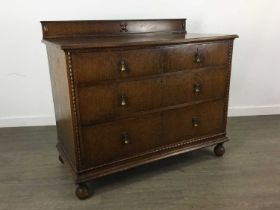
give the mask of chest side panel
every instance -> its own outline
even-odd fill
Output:
[[[70,89],[67,71],[67,62],[66,57],[64,51],[57,48],[51,46],[47,46],[48,59],[51,79],[53,99],[55,108],[56,125],[57,129],[58,141],[58,146],[62,151],[63,158],[66,158],[70,161],[68,161],[73,169],[76,170],[76,159],[75,134],[73,129],[73,125],[74,125],[72,112],[71,105],[72,102],[70,98]]]

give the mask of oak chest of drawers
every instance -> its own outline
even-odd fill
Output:
[[[186,19],[174,19],[170,20],[132,20],[110,21],[42,21],[43,40],[46,44],[47,48],[57,126],[59,159],[70,168],[77,184],[76,195],[81,199],[87,198],[91,194],[85,183],[99,177],[164,158],[208,146],[216,145],[214,151],[217,156],[222,156],[224,152],[223,143],[228,140],[226,136],[226,127],[230,74],[233,42],[237,35],[220,35],[186,34]]]

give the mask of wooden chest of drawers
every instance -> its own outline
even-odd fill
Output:
[[[185,19],[175,19],[171,20],[139,20],[105,21],[42,21],[43,39],[47,47],[57,125],[59,159],[70,168],[77,184],[76,195],[81,199],[87,198],[91,194],[85,183],[99,177],[164,158],[207,146],[216,145],[214,151],[217,156],[222,156],[224,152],[223,143],[228,140],[226,136],[226,125],[229,85],[233,42],[237,35],[217,35],[187,34],[185,28]]]

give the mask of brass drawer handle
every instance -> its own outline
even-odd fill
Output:
[[[200,54],[198,47],[197,50],[195,54],[195,62],[197,63],[201,63],[202,61],[201,56],[201,52]]]
[[[124,94],[123,93],[120,97],[120,105],[123,106],[127,106],[127,96]]]
[[[201,85],[197,83],[193,85],[193,92],[197,94],[201,92]]]
[[[127,25],[127,23],[123,22],[125,23],[120,23],[120,32],[128,32]]]
[[[193,117],[192,120],[192,124],[194,128],[198,127],[199,125],[199,118],[197,117]]]
[[[127,132],[123,132],[122,135],[122,140],[125,145],[129,144],[128,132],[127,134]]]
[[[126,64],[124,60],[121,60],[120,65],[121,66],[120,69],[121,72],[127,72],[127,68]]]

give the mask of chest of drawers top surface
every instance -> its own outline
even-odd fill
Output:
[[[225,132],[233,41],[238,35],[222,35],[192,34],[186,33],[186,19],[173,19],[171,20],[125,20],[103,21],[42,21],[43,39],[47,47],[55,109],[58,137],[58,149],[61,157],[71,168],[77,183],[81,183],[91,179],[184,152],[219,143],[220,154],[221,143],[228,140]]]

